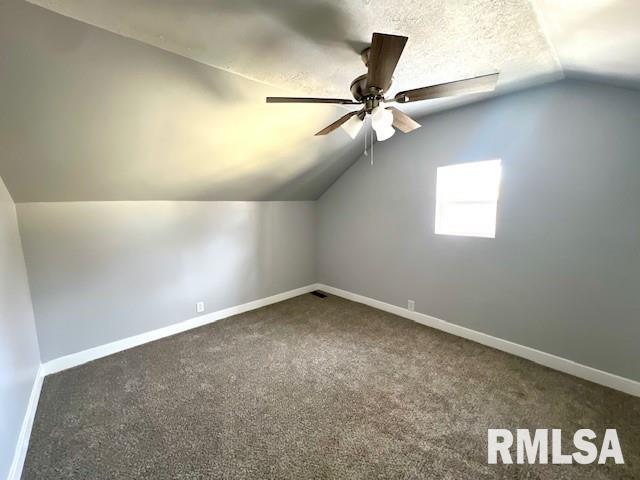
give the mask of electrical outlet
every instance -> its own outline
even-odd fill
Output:
[[[196,305],[196,311],[197,313],[201,313],[204,312],[205,309],[204,302],[197,302]]]
[[[411,300],[408,300],[408,305],[407,307],[409,311],[415,311],[415,301]]]

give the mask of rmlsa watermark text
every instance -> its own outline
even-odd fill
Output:
[[[535,429],[532,437],[530,429],[517,429],[515,435],[508,429],[488,429],[488,464],[495,464],[499,463],[508,464],[514,463],[512,455],[515,449],[515,463],[519,464],[548,464],[569,464],[573,463],[584,464],[598,463],[605,464],[609,458],[617,464],[623,464],[624,460],[617,434],[616,429],[606,429],[601,441],[598,441],[597,436],[592,429],[578,429],[573,436],[573,452],[563,454],[562,433],[560,429]]]

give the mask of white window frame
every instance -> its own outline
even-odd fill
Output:
[[[501,159],[493,159],[482,161],[443,166],[437,168],[436,183],[436,203],[434,232],[438,235],[446,235],[487,238],[496,238],[497,209],[502,172]],[[450,207],[462,207],[474,205],[485,205],[491,207],[491,212],[487,218],[490,223],[486,228],[475,229],[471,228],[455,228],[447,218],[447,210],[451,211]],[[476,178],[481,180],[485,176],[485,183],[481,185],[475,183]]]

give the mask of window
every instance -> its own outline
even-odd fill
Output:
[[[437,169],[435,234],[471,236],[494,238],[496,227],[496,215],[501,173],[501,160],[495,160],[485,161],[441,167]]]

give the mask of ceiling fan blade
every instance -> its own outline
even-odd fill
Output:
[[[353,100],[348,99],[326,98],[300,97],[266,97],[266,103],[309,103],[332,104],[358,104],[360,103]]]
[[[409,133],[414,130],[422,126],[414,120],[403,112],[394,107],[388,107],[387,109],[393,113],[393,121],[392,125],[404,133]]]
[[[326,127],[315,134],[315,136],[326,135],[332,132],[338,128],[347,121],[354,115],[360,114],[360,111],[352,111],[341,117],[336,121]]]
[[[408,38],[403,36],[374,33],[368,59],[368,70],[367,87],[376,87],[386,91],[391,84],[393,74]]]
[[[468,94],[486,92],[494,90],[500,73],[494,73],[487,75],[431,86],[400,92],[394,96],[396,102],[401,103],[432,99],[451,96]]]

